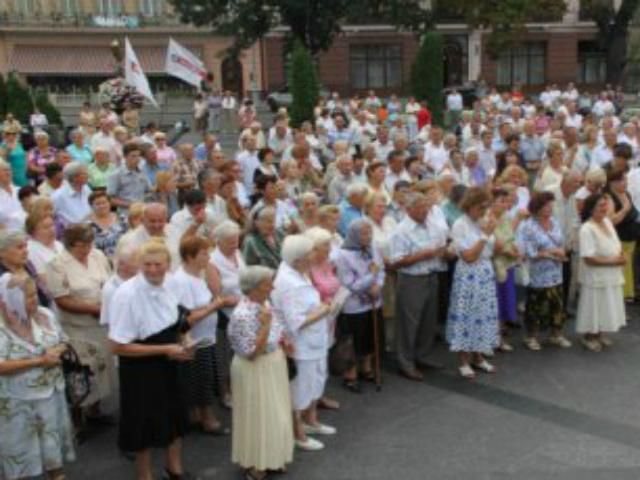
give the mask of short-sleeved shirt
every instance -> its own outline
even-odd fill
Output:
[[[132,170],[123,165],[108,177],[107,182],[107,193],[112,196],[131,202],[135,202],[144,201],[145,195],[151,191],[151,187],[145,174],[138,169]]]
[[[244,296],[238,304],[232,314],[227,328],[228,336],[231,347],[236,354],[242,357],[249,357],[255,352],[257,337],[259,331],[261,327],[259,317],[262,306]],[[281,321],[277,317],[273,317],[265,349],[267,353],[277,350],[284,331],[284,327]]]
[[[551,219],[551,229],[548,231],[544,230],[538,221],[530,218],[521,224],[518,230],[518,238],[523,250],[530,261],[530,286],[536,288],[546,288],[556,286],[562,284],[562,263],[548,258],[537,258],[540,251],[552,248],[564,248],[564,237],[559,224],[555,219]]]
[[[91,208],[89,204],[89,197],[91,193],[91,189],[85,184],[79,192],[75,190],[66,182],[62,187],[58,189],[52,194],[51,198],[53,202],[55,215],[63,224],[80,223],[86,222],[91,212]]]

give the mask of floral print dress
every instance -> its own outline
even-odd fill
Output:
[[[19,478],[28,478],[40,476],[46,472],[62,468],[64,463],[75,460],[72,426],[64,391],[64,378],[60,367],[53,368],[32,368],[13,375],[0,376],[0,477],[9,480]],[[46,349],[54,346],[65,340],[66,336],[59,326],[50,310],[41,307],[36,315],[37,320],[32,320],[33,343],[17,335],[0,320],[0,362],[8,360],[24,360],[42,355]]]

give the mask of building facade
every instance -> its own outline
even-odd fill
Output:
[[[95,90],[102,81],[113,76],[117,67],[109,45],[116,39],[122,44],[127,35],[154,90],[189,88],[186,84],[164,74],[164,66],[168,41],[171,36],[202,59],[208,71],[214,73],[216,86],[242,94],[250,90],[259,90],[262,86],[260,51],[259,44],[241,54],[238,60],[224,55],[232,39],[213,34],[208,29],[200,29],[182,24],[167,0],[1,0],[0,5],[0,73],[14,71],[25,77],[32,86],[43,85],[54,92],[69,93]]]
[[[583,20],[579,0],[568,0],[566,15],[556,21],[542,21],[530,24],[519,46],[503,52],[494,59],[485,48],[488,34],[482,30],[471,29],[463,23],[461,17],[443,12],[435,28],[444,35],[444,83],[449,86],[460,85],[481,79],[503,88],[519,84],[530,90],[540,89],[547,83],[565,84],[572,81],[584,87],[596,87],[604,82],[606,71],[604,57],[597,44],[597,30],[593,22]],[[328,51],[319,55],[318,62],[320,82],[325,88],[347,94],[373,89],[383,93],[408,92],[410,88],[410,73],[419,45],[419,40],[414,34],[398,32],[390,26],[370,24],[346,26]],[[270,33],[264,43],[264,83],[267,90],[278,90],[286,85],[288,72],[283,31]]]

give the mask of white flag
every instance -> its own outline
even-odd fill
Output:
[[[168,74],[181,79],[187,83],[199,88],[206,75],[206,71],[203,62],[187,49],[182,46],[170,37],[166,58],[165,71]]]
[[[127,84],[136,88],[139,93],[145,97],[157,108],[159,107],[150,88],[147,77],[144,73],[136,55],[127,37],[125,40],[125,80]]]

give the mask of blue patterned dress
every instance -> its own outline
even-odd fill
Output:
[[[465,214],[455,222],[452,229],[453,246],[460,257],[455,268],[448,315],[446,337],[452,352],[482,352],[489,351],[497,347],[499,343],[499,334],[498,311],[494,271],[491,259],[494,248],[494,240],[487,242],[479,258],[474,263],[468,263],[461,258],[460,254],[470,248],[480,240],[482,233],[478,225]]]

